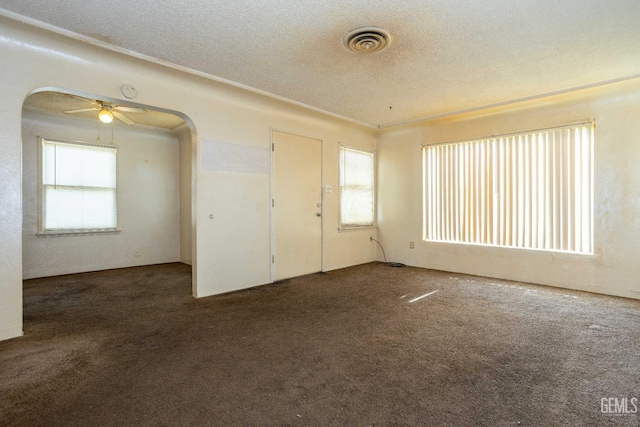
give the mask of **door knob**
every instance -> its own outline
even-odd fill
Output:
[[[318,212],[316,214],[317,217],[321,217],[322,215],[322,213]]]

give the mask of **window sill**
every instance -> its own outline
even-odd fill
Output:
[[[573,255],[582,257],[597,258],[600,256],[593,252],[582,252],[566,250],[526,247],[501,245],[472,242],[441,240],[436,240],[422,239],[423,242],[431,244],[443,244],[467,246],[482,248],[490,248],[498,250],[508,250],[527,251],[552,254],[565,254],[571,256]]]
[[[355,226],[339,227],[338,230],[340,232],[345,232],[361,230],[375,229],[379,228],[375,224],[374,225],[360,226]]]
[[[36,237],[57,237],[80,236],[94,235],[113,234],[117,234],[121,232],[121,229],[107,229],[103,230],[65,230],[47,231],[36,233]]]

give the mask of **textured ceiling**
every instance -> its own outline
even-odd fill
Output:
[[[41,110],[62,114],[66,111],[94,108],[98,106],[96,100],[85,98],[79,96],[49,91],[44,91],[32,94],[25,100],[24,107],[28,109]],[[175,115],[149,109],[147,110],[140,109],[140,112],[132,111],[125,111],[119,112],[137,125],[151,126],[170,130],[174,130],[186,124],[181,118]],[[97,123],[98,117],[98,110],[77,112],[67,115],[75,117],[93,120]],[[116,104],[105,102],[105,104],[113,107],[130,105],[121,103]],[[117,123],[120,121],[113,119]]]
[[[179,1],[131,0],[0,0],[0,8],[136,52],[248,86],[367,124],[384,126],[517,100],[640,75],[640,1],[636,0],[424,0],[420,1],[344,0],[339,2],[300,0],[186,0]],[[344,34],[359,26],[380,26],[392,34],[392,44],[384,51],[362,56],[346,50],[341,43]]]

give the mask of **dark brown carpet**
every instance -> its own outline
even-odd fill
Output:
[[[241,292],[197,300],[190,296],[190,267],[178,263],[25,281],[25,337],[0,343],[0,425],[13,426],[446,426],[638,425],[639,415],[611,416],[601,415],[601,398],[640,398],[640,301],[623,299],[414,268],[393,268],[377,263],[294,279]],[[414,298],[438,290],[434,294],[410,303]]]

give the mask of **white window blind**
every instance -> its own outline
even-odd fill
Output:
[[[374,207],[374,157],[373,153],[358,150],[344,147],[340,147],[340,227],[373,226],[375,222]]]
[[[99,146],[42,139],[42,232],[73,232],[115,230],[117,226],[116,183],[116,165],[117,147]]]
[[[593,252],[593,123],[589,122],[562,127],[467,141],[428,146],[423,146],[424,208],[424,239],[432,241],[457,242],[556,251],[565,251],[589,254]]]

